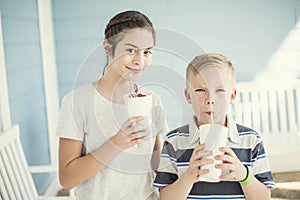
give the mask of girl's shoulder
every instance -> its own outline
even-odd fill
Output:
[[[90,83],[78,87],[69,92],[63,97],[62,102],[69,103],[79,102],[83,102],[84,101],[90,97],[94,94],[94,88],[92,84]]]

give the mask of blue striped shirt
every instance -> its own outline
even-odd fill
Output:
[[[199,130],[197,126],[194,117],[189,124],[178,128],[168,133],[165,140],[161,156],[159,169],[153,185],[159,188],[163,188],[176,181],[187,169],[189,165],[189,161],[193,152],[194,148],[200,144]],[[235,123],[232,119],[228,117],[228,126],[229,130],[228,137],[227,146],[231,148],[239,159],[243,164],[252,168],[253,174],[257,179],[268,187],[273,188],[275,185],[261,138],[258,133],[251,129]],[[239,182],[232,180],[226,180],[215,183],[207,182],[196,182],[193,186],[187,198],[188,199],[245,199],[245,197]]]

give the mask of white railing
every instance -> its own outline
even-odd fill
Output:
[[[272,170],[275,172],[300,171],[300,163],[298,160],[300,153],[300,87],[294,86],[266,87],[262,85],[256,85],[252,83],[241,83],[236,85],[238,92],[234,103],[232,106],[232,117],[239,123],[252,128],[262,136],[269,159]]]

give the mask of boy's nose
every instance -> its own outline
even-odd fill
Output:
[[[208,98],[210,99],[207,99],[205,103],[209,105],[213,105],[215,103],[213,99],[212,98]]]

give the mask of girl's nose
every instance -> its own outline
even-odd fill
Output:
[[[137,53],[134,57],[134,61],[133,61],[135,65],[139,66],[143,66],[144,64],[144,55],[140,53]]]

